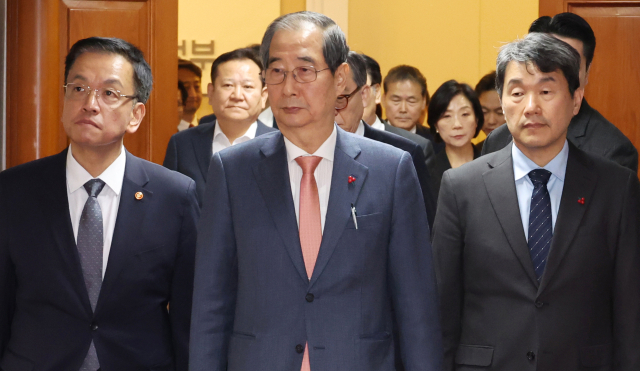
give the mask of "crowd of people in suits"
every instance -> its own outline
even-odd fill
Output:
[[[583,98],[595,49],[595,35],[586,20],[570,12],[534,20],[527,36],[501,47],[495,69],[474,86],[449,79],[430,94],[425,76],[414,66],[396,65],[383,79],[379,64],[370,56],[349,50],[344,34],[330,18],[310,11],[282,15],[268,26],[261,44],[224,53],[214,60],[206,96],[214,114],[200,118],[202,69],[185,59],[178,62],[178,132],[171,137],[162,167],[135,157],[124,149],[123,136],[139,128],[152,85],[151,70],[138,48],[117,38],[90,37],[74,43],[65,60],[63,124],[71,145],[61,153],[0,172],[0,371],[39,370],[314,370],[596,370],[631,371],[640,369],[640,188],[637,151],[631,142]]]

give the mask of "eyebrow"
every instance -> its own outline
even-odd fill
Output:
[[[123,87],[123,86],[120,80],[118,79],[108,79],[104,81],[103,84],[117,84]]]
[[[306,56],[302,57],[299,57],[296,59],[307,62],[314,64],[315,62],[315,60],[313,58]],[[270,57],[269,60],[269,65],[275,62],[282,60],[281,58],[277,57]]]

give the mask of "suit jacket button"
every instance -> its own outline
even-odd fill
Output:
[[[308,293],[305,297],[306,301],[310,303],[314,301],[314,295],[312,293]]]
[[[527,357],[529,361],[533,361],[535,358],[535,353],[531,351],[530,350],[527,354]]]
[[[90,327],[91,329],[91,330],[95,331],[98,330],[98,325],[94,323],[92,323]]]
[[[536,307],[538,308],[542,308],[544,305],[544,303],[540,301],[536,301],[535,304]]]
[[[299,344],[297,345],[296,345],[295,349],[298,354],[300,354],[304,352],[305,347],[303,345]]]

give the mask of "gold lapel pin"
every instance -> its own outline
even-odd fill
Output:
[[[140,200],[143,199],[144,196],[142,192],[136,192],[135,195],[136,200]]]

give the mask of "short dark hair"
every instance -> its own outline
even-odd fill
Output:
[[[349,49],[346,42],[346,37],[338,25],[330,18],[322,14],[308,11],[302,11],[283,15],[274,20],[268,27],[262,40],[260,52],[262,61],[265,69],[269,67],[269,50],[272,39],[276,32],[280,30],[299,30],[306,22],[314,25],[322,31],[323,41],[322,49],[324,58],[332,74],[334,74],[340,65],[346,62],[347,56]]]
[[[530,63],[534,65],[543,73],[548,73],[560,70],[563,74],[568,83],[569,92],[573,96],[576,90],[580,85],[579,75],[580,67],[580,57],[579,52],[565,42],[545,33],[529,33],[522,39],[517,40],[501,47],[497,58],[496,73],[496,89],[501,100],[504,84],[504,80],[507,66],[511,61],[528,64]]]
[[[181,81],[178,81],[178,89],[180,92],[183,106],[186,105],[186,102],[188,98],[188,92],[184,85]]]
[[[65,69],[64,80],[66,85],[68,74],[78,57],[85,53],[92,53],[115,54],[119,55],[126,59],[133,66],[133,75],[135,94],[135,99],[140,102],[144,103],[148,100],[153,84],[153,79],[150,67],[144,58],[143,52],[127,41],[117,38],[90,37],[77,41],[70,49],[65,59]]]
[[[357,87],[361,87],[366,85],[367,74],[366,73],[366,64],[364,58],[359,54],[353,51],[349,51],[347,59],[347,64],[349,65],[352,75]]]
[[[408,80],[417,83],[421,87],[421,91],[422,97],[426,97],[426,103],[429,104],[430,100],[426,79],[420,71],[416,68],[412,66],[406,65],[399,65],[391,69],[385,77],[383,84],[384,92],[387,93],[388,91],[388,85],[396,82]]]
[[[202,69],[191,61],[179,58],[178,61],[178,70],[183,69],[189,70],[201,79],[202,79]]]
[[[449,80],[441,85],[434,93],[428,107],[428,114],[427,123],[429,124],[431,132],[437,142],[442,142],[442,138],[437,131],[436,124],[442,117],[446,111],[452,99],[456,96],[462,94],[468,99],[471,104],[477,123],[476,131],[474,137],[478,135],[484,123],[484,116],[480,102],[476,93],[469,85],[463,83],[459,83],[455,80]]]
[[[530,25],[529,32],[537,32],[554,34],[563,37],[579,40],[583,43],[583,51],[586,61],[586,68],[588,69],[593,59],[596,45],[596,37],[590,25],[585,19],[574,13],[565,12],[557,14],[552,18],[548,16],[544,16],[537,19]]]
[[[366,63],[366,67],[367,75],[370,76],[372,85],[378,84],[382,83],[381,71],[380,66],[376,60],[365,54],[360,54],[364,59]]]
[[[214,60],[211,69],[211,83],[215,85],[215,80],[217,76],[219,66],[224,63],[235,60],[242,60],[247,59],[255,63],[259,67],[260,73],[263,71],[263,65],[258,57],[251,48],[247,47],[248,48],[241,48],[222,54]],[[262,79],[260,75],[259,79],[263,87]]]
[[[496,71],[491,71],[491,72],[482,77],[475,87],[475,91],[478,97],[479,97],[484,93],[488,91],[496,91]]]

